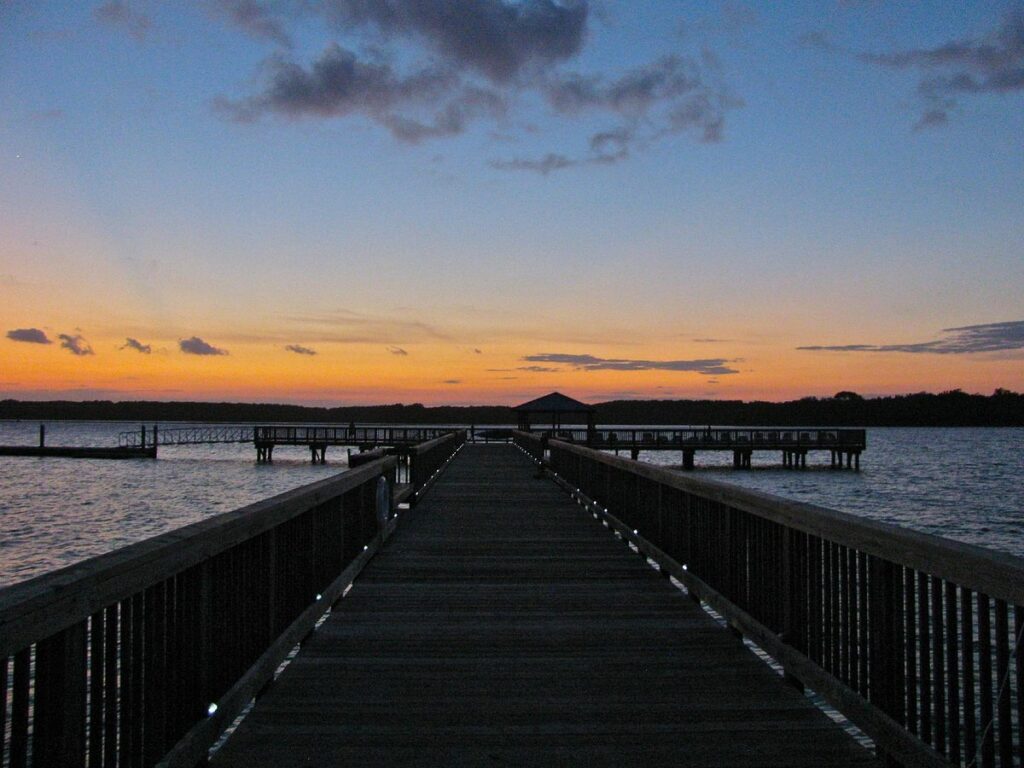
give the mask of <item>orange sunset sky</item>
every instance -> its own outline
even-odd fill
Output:
[[[348,24],[320,4],[252,4],[254,16],[233,15],[231,2],[184,3],[180,8],[142,1],[3,3],[0,12],[0,398],[272,401],[330,405],[392,402],[513,404],[556,389],[583,399],[664,398],[788,399],[851,390],[870,395],[919,391],[1024,389],[1024,82],[1018,78],[1023,17],[1014,3],[788,3],[781,7],[737,3],[543,3],[552,26],[542,34],[505,5],[500,26],[468,46],[455,29],[370,18]]]

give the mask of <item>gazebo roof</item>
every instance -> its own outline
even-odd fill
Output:
[[[578,413],[582,412],[589,413],[595,412],[595,408],[558,392],[552,393],[516,406],[514,410],[521,413]]]

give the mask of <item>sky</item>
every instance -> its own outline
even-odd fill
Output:
[[[852,390],[868,395],[959,389],[974,392],[1024,388],[1024,9],[1020,1],[884,3],[852,0],[775,3],[575,0],[223,0],[0,1],[0,398],[266,401],[330,405],[395,402],[515,404],[555,389],[591,402],[622,398],[790,399]]]

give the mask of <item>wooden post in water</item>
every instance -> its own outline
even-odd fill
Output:
[[[146,429],[145,425],[141,425],[141,447],[145,449],[146,443]]]
[[[45,425],[40,423],[39,430],[39,447],[42,448],[45,446]]]

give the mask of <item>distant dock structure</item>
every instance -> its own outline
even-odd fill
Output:
[[[595,423],[596,408],[557,392],[516,406],[519,430],[600,450],[629,451],[632,459],[637,460],[641,451],[681,451],[683,469],[694,469],[696,453],[700,451],[732,452],[734,468],[751,468],[754,451],[773,451],[781,453],[783,466],[789,468],[807,468],[807,454],[812,451],[828,451],[832,468],[860,469],[860,455],[866,448],[866,430],[841,428],[767,427],[740,428],[704,427],[597,427]]]
[[[866,448],[866,429],[803,427],[596,426],[596,408],[555,391],[515,407],[518,431],[617,454],[628,451],[633,460],[639,459],[641,451],[679,452],[683,470],[695,469],[697,452],[732,452],[733,466],[738,469],[751,468],[755,451],[781,453],[783,468],[806,468],[809,452],[828,452],[832,469],[860,469],[860,455]],[[455,431],[466,430],[469,443],[512,440],[512,427],[452,425],[357,425],[352,421],[348,425],[331,424],[201,425],[157,429],[157,425],[119,433],[117,447],[46,446],[44,425],[40,426],[39,445],[0,446],[0,456],[39,456],[111,459],[156,458],[159,447],[231,443],[253,444],[257,463],[271,463],[277,446],[307,447],[312,464],[326,464],[328,447],[348,447],[350,468],[384,455],[397,455],[404,466],[411,447],[438,439]]]

